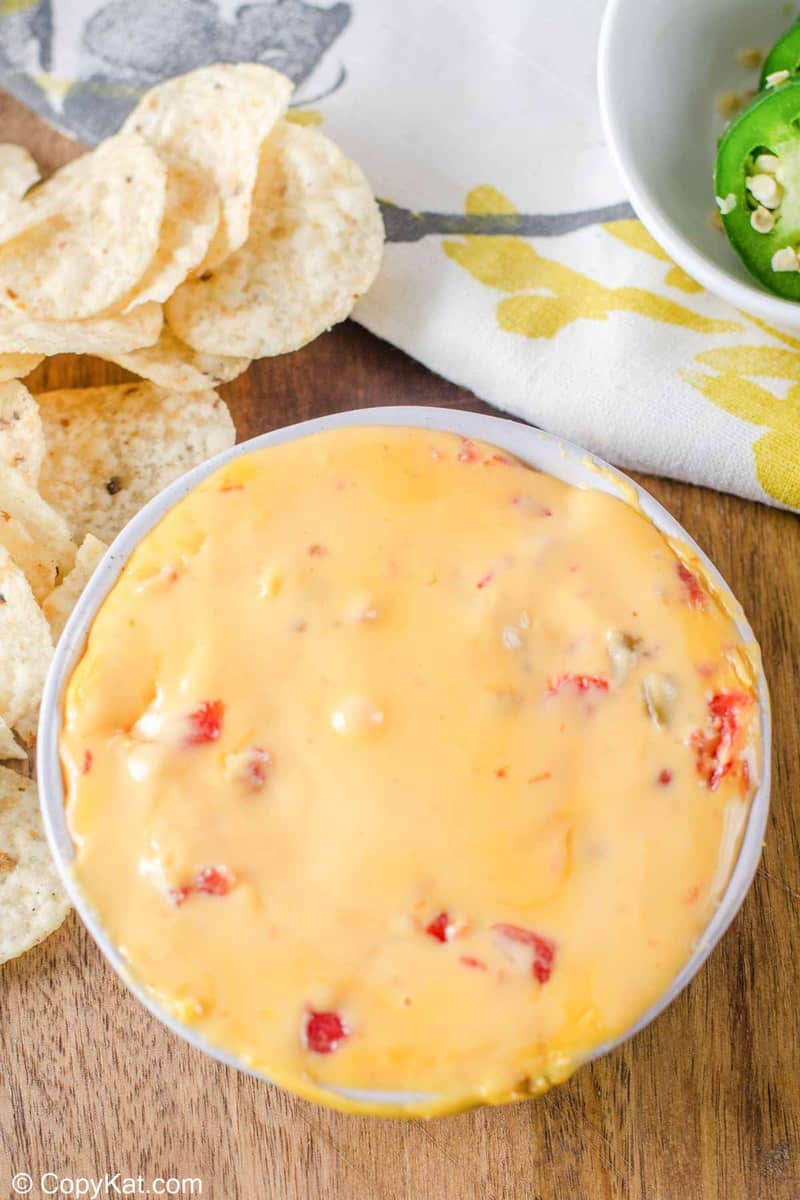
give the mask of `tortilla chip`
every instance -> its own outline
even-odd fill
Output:
[[[5,310],[39,320],[82,320],[108,310],[127,296],[144,274],[157,251],[166,195],[166,168],[150,145],[142,138],[131,134],[114,136],[94,150],[68,163],[30,193],[0,227],[0,295]]]
[[[203,259],[219,223],[219,201],[215,190],[208,177],[185,165],[169,164],[167,177],[166,204],[160,232],[159,247],[153,260],[124,307],[125,311],[149,301],[164,302]]]
[[[0,494],[4,494],[3,480],[8,470],[21,476],[25,486],[22,490],[12,487],[12,506],[16,502],[13,512],[0,506],[0,542],[26,576],[36,598],[41,601],[51,590],[58,576],[57,552],[60,542],[53,543],[52,531],[65,535],[68,543],[68,531],[59,517],[47,522],[48,531],[43,542],[37,540],[42,534],[41,521],[31,532],[25,520],[31,502],[35,511],[48,516],[46,507],[35,491],[45,452],[44,435],[36,401],[22,383],[13,381],[0,384]]]
[[[59,568],[48,548],[39,544],[20,520],[0,510],[0,543],[8,552],[15,563],[23,572],[37,601],[41,603],[52,590],[59,577]]]
[[[109,360],[138,375],[162,387],[177,391],[198,391],[232,380],[245,371],[250,364],[250,359],[199,354],[179,340],[165,323],[158,341],[152,346],[126,354],[108,356]]]
[[[11,559],[4,547],[0,546],[0,714],[7,725],[29,741],[35,732],[42,690],[52,654],[52,640],[47,622],[22,572]]]
[[[40,354],[0,354],[0,382],[22,379],[31,372],[43,361],[44,355]]]
[[[40,179],[40,171],[34,159],[24,147],[11,143],[0,143],[0,222],[7,220],[13,213],[18,203],[32,185]]]
[[[48,847],[43,828],[35,782],[8,768],[0,767],[0,964],[18,956],[46,938],[60,926],[68,913],[70,905]]]
[[[31,485],[36,486],[45,452],[44,435],[38,405],[26,387],[18,381],[8,381],[0,384],[0,461],[16,468]]]
[[[67,523],[62,515],[50,506],[18,470],[0,461],[0,541],[2,537],[2,526],[7,523],[6,517],[13,518],[24,527],[32,539],[57,566],[61,575],[70,569],[74,563],[75,551]]]
[[[23,760],[27,761],[27,752],[16,740],[13,733],[4,720],[0,716],[0,760],[4,761],[17,760]]]
[[[153,302],[139,306],[128,314],[80,321],[39,321],[20,315],[3,313],[0,323],[0,353],[28,352],[33,354],[52,355],[64,353],[91,354],[100,357],[110,354],[124,353],[151,345],[158,340],[164,318],[161,306]]]
[[[209,176],[218,194],[221,206],[221,223],[204,262],[207,266],[216,265],[245,242],[248,234],[252,196],[262,143],[287,107],[293,86],[289,78],[269,68],[255,63],[214,64],[165,81],[148,91],[123,125],[123,131],[141,134],[171,162],[188,162]]]
[[[180,286],[165,307],[168,322],[176,335],[199,352],[256,358],[294,351],[349,315],[359,295],[369,287],[379,268],[383,243],[382,219],[368,184],[358,167],[318,130],[282,122],[264,148],[255,192],[249,237],[245,245],[215,271],[206,271]]]
[[[59,637],[71,612],[107,548],[105,544],[91,534],[87,534],[77,553],[74,567],[58,586],[45,599],[42,606],[44,614],[49,624],[52,637],[55,643]]]
[[[170,392],[145,382],[90,388],[52,391],[38,396],[48,451],[40,479],[41,494],[65,516],[79,541],[90,532],[108,544],[148,500],[179,475],[234,443],[236,433],[226,405],[212,390],[193,393]]]

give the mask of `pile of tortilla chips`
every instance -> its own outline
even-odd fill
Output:
[[[364,174],[320,131],[284,120],[292,85],[286,77],[262,65],[214,65],[165,82],[147,93],[116,135],[41,181],[38,167],[24,148],[0,143],[0,763],[0,917],[0,963],[22,953],[60,925],[69,907],[43,837],[31,767],[42,689],[55,642],[106,546],[143,504],[181,473],[235,442],[235,430],[227,407],[212,388],[243,373],[252,359],[294,351],[346,316],[377,274],[384,240],[380,214]],[[20,380],[50,354],[89,354],[112,361],[141,377],[141,382],[31,394]]]

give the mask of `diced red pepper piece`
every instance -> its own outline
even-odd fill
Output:
[[[238,753],[226,755],[225,760],[225,769],[231,778],[245,785],[250,790],[254,791],[259,790],[264,786],[271,763],[271,758],[268,752],[261,746],[252,746]]]
[[[658,777],[658,783],[663,786],[667,786],[671,783],[673,776],[672,771],[667,768],[663,768],[659,773]]]
[[[309,546],[308,551],[309,556],[314,557],[324,557],[327,553],[326,548],[320,544],[316,543]]]
[[[609,691],[609,685],[607,679],[601,675],[589,674],[566,673],[549,682],[548,689],[550,695],[556,695],[564,686],[571,685],[576,687],[579,692],[586,692],[593,688],[605,692]]]
[[[339,1046],[349,1035],[349,1031],[345,1023],[336,1012],[320,1012],[312,1011],[307,1014],[303,1031],[303,1039],[307,1049],[318,1054],[327,1054],[336,1050]]]
[[[509,466],[515,466],[516,464],[512,458],[500,453],[496,453],[484,460],[483,465],[488,466],[498,465]]]
[[[91,750],[86,749],[83,758],[81,766],[81,775],[87,775],[90,771],[93,764],[93,756]]]
[[[226,867],[214,866],[206,866],[196,876],[194,887],[197,892],[217,896],[223,896],[229,893],[235,881],[231,873]]]
[[[249,754],[246,769],[247,781],[254,790],[260,789],[265,784],[267,771],[270,763],[270,755],[261,747],[255,746]]]
[[[180,906],[194,893],[200,893],[217,896],[227,895],[235,883],[235,879],[231,872],[224,866],[208,866],[199,871],[193,883],[169,889],[167,894],[176,906]]]
[[[450,916],[446,911],[442,911],[434,917],[426,927],[425,932],[438,941],[444,943],[449,942],[453,938],[455,931],[455,926]]]
[[[184,740],[187,745],[198,745],[216,741],[220,736],[225,709],[223,702],[219,700],[205,702],[188,715],[189,731]]]
[[[219,491],[222,493],[227,493],[244,490],[244,486],[242,482],[226,481],[221,484]]]
[[[465,440],[457,456],[457,461],[471,465],[477,463],[480,459],[480,455],[476,446],[470,440]]]
[[[754,703],[751,695],[738,691],[714,694],[708,702],[708,716],[706,729],[694,731],[689,740],[695,752],[696,768],[709,790],[714,791],[736,763],[735,752],[741,729],[740,717],[742,710]]]
[[[683,562],[678,561],[676,565],[678,575],[686,590],[690,607],[699,610],[705,609],[706,600],[704,591],[697,576]]]
[[[547,982],[551,975],[555,960],[557,947],[555,942],[533,931],[512,924],[500,923],[492,927],[494,931],[514,942],[530,947],[532,951],[532,961],[531,970],[534,977],[539,983],[543,984]]]
[[[494,577],[494,571],[489,571],[477,581],[476,586],[477,589],[482,589],[492,581]]]
[[[749,706],[752,702],[752,698],[748,693],[737,691],[732,691],[725,693],[717,693],[708,702],[709,712],[718,722],[732,734],[738,730],[738,715],[740,710]]]
[[[487,964],[483,961],[472,956],[463,955],[459,957],[459,962],[466,967],[483,971],[487,970]]]

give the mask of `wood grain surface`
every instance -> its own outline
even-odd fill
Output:
[[[74,915],[44,945],[0,969],[0,1197],[13,1196],[11,1174],[54,1172],[59,1178],[122,1176],[201,1178],[203,1196],[215,1200],[474,1200],[800,1200],[800,856],[798,618],[800,611],[800,526],[795,516],[694,487],[649,478],[643,481],[712,556],[742,601],[761,642],[775,708],[774,794],[763,861],[743,909],[699,976],[666,1013],[636,1039],[540,1100],[433,1121],[390,1121],[333,1114],[208,1060],[170,1034],[141,1007],[118,981]],[[485,406],[349,323],[295,355],[256,363],[245,376],[221,390],[233,411],[240,438],[327,412],[381,404],[414,403],[478,409]],[[75,150],[7,97],[0,97],[0,139],[24,142],[50,168]],[[51,359],[31,377],[32,390],[118,380],[125,374],[94,359]]]

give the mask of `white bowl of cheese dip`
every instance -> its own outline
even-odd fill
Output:
[[[74,610],[57,647],[44,694],[38,741],[38,774],[45,825],[50,845],[74,905],[105,957],[138,998],[166,1026],[198,1048],[229,1065],[285,1085],[307,1097],[343,1110],[402,1116],[435,1115],[483,1103],[497,1103],[527,1094],[517,1089],[478,1088],[455,1095],[432,1092],[430,1088],[337,1086],[318,1079],[305,1081],[286,1071],[266,1069],[206,1037],[189,1014],[185,1016],[139,977],[102,920],[75,871],[75,845],[67,822],[65,776],[60,755],[67,691],[74,672],[84,653],[95,618],[140,544],[173,508],[210,476],[244,456],[333,429],[406,427],[459,436],[467,447],[482,442],[548,476],[579,489],[614,496],[638,509],[679,551],[680,558],[690,562],[733,621],[752,663],[762,762],[743,829],[736,829],[739,850],[722,895],[690,954],[663,992],[619,1035],[595,1045],[580,1058],[552,1068],[546,1080],[527,1081],[530,1095],[566,1077],[583,1061],[606,1054],[652,1021],[688,984],[727,929],[746,895],[758,864],[768,813],[770,782],[770,716],[768,692],[753,632],[718,571],[674,518],[646,492],[627,477],[578,447],[528,426],[494,416],[432,408],[392,407],[335,414],[268,433],[232,448],[182,477],[149,503],[119,535],[103,559]],[[554,953],[546,939],[538,938],[521,948],[527,956],[533,944],[534,977],[541,983],[549,977]],[[555,694],[565,679],[580,691],[589,690],[596,676],[570,676],[557,680],[550,690]],[[438,933],[433,920],[427,930],[440,942],[448,942],[453,931],[440,912]],[[512,931],[511,940],[521,941],[511,925],[492,927]],[[462,954],[463,962],[475,967],[477,959]]]

